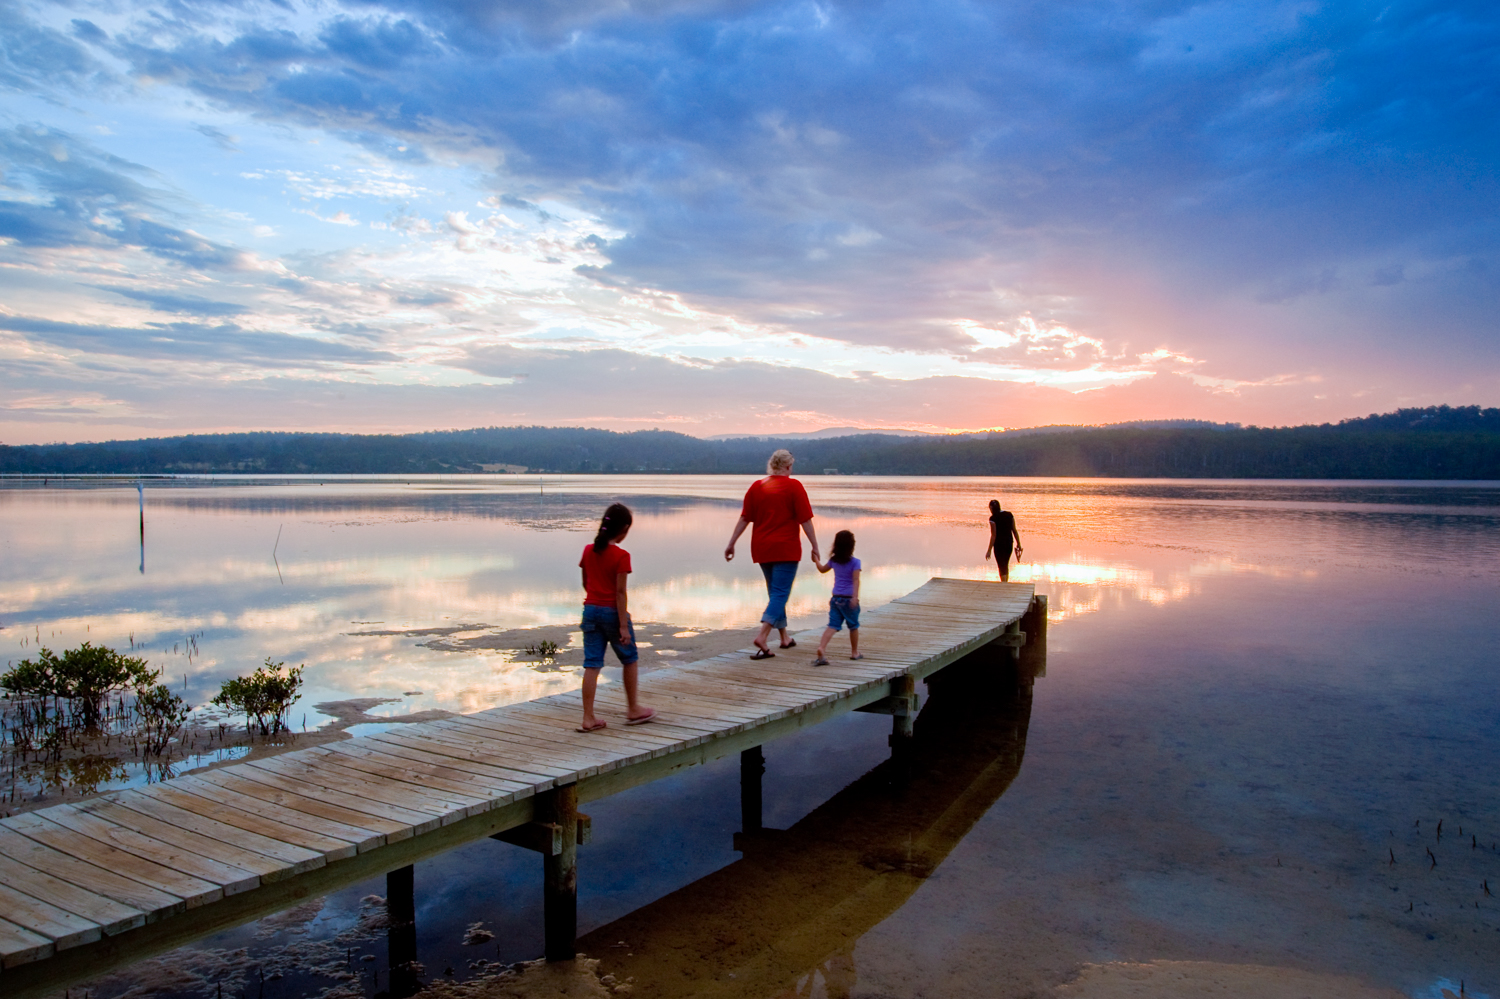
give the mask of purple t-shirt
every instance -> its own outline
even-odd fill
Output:
[[[847,563],[829,562],[835,576],[833,591],[833,596],[844,596],[851,597],[855,595],[854,578],[853,574],[861,568],[861,563],[858,558],[852,557]]]

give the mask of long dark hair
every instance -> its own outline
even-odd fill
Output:
[[[991,499],[988,504],[991,514],[991,519],[997,518],[1002,511],[1001,505],[997,499]]]
[[[855,538],[852,532],[848,530],[841,530],[835,534],[829,561],[841,564],[847,564],[852,558],[855,545]]]
[[[602,553],[609,543],[630,527],[633,522],[633,516],[628,507],[620,503],[613,503],[605,510],[592,546],[595,553]]]

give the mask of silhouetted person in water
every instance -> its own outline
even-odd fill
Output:
[[[989,505],[990,513],[989,524],[990,536],[985,557],[986,561],[993,555],[996,561],[1001,581],[1008,582],[1008,578],[1013,544],[1015,557],[1019,560],[1023,550],[1012,512],[1002,510],[999,500],[990,500]]]

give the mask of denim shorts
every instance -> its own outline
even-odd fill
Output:
[[[845,622],[851,630],[859,630],[859,608],[852,605],[854,597],[836,595],[831,597],[829,605],[829,617],[827,627],[840,631]]]
[[[581,624],[584,649],[584,668],[589,669],[603,668],[606,645],[612,646],[622,666],[634,665],[639,658],[632,624],[627,621],[628,642],[620,642],[620,618],[616,608],[589,604],[584,604]]]

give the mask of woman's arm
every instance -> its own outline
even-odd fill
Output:
[[[620,626],[620,642],[629,644],[630,638],[627,587],[628,573],[618,573],[616,584],[616,605]]]
[[[861,583],[862,570],[857,569],[852,573],[853,586],[854,590],[851,602],[851,606],[857,610],[859,606],[859,598]]]
[[[729,561],[733,559],[735,552],[735,546],[738,540],[750,523],[743,515],[739,519],[724,552],[725,560]]]
[[[997,538],[997,526],[992,519],[989,523],[989,541],[985,555],[986,561],[992,556]]]
[[[820,551],[816,536],[812,518],[809,518],[800,525],[802,530],[806,535],[810,543],[812,556],[815,562],[819,561]]]

